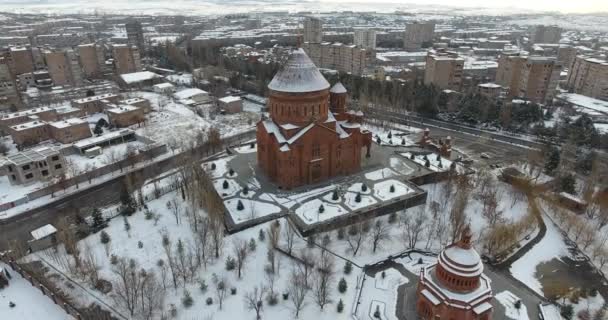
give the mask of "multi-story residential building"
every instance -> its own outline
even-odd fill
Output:
[[[562,31],[560,27],[556,26],[549,26],[539,25],[534,27],[532,34],[531,41],[534,43],[558,43],[561,38],[561,33]]]
[[[21,147],[26,146],[30,146],[49,139],[50,138],[48,126],[46,122],[41,120],[33,120],[31,121],[11,126],[8,128],[8,132],[12,137],[13,141],[16,145]]]
[[[0,116],[0,132],[8,132],[9,127],[23,123],[31,121],[35,119],[40,119],[46,121],[55,121],[58,119],[57,110],[47,106],[37,108],[24,110],[22,111],[5,114]]]
[[[518,96],[520,97],[536,103],[543,103],[552,101],[557,87],[561,71],[561,65],[555,58],[547,57],[528,57],[521,71],[521,77],[518,92]]]
[[[304,21],[303,40],[304,42],[315,43],[321,43],[323,35],[323,27],[321,19],[316,17],[305,17]]]
[[[144,44],[144,39],[142,26],[139,21],[130,21],[125,24],[127,36],[127,44],[131,46],[136,46],[139,50],[139,52],[143,54],[145,49]]]
[[[333,69],[344,72],[348,72],[357,75],[362,75],[365,69],[374,59],[374,51],[361,48],[354,45],[346,45],[339,43],[304,43],[303,48],[313,62],[321,68]]]
[[[500,97],[503,93],[504,92],[504,88],[502,86],[495,83],[482,83],[477,86],[477,92],[481,95],[490,98],[496,98]]]
[[[9,180],[12,185],[29,184],[39,181],[44,181],[56,176],[59,176],[65,173],[65,160],[59,151],[49,147],[44,147],[25,151],[10,155],[6,157],[6,170]]]
[[[84,77],[89,78],[98,78],[102,76],[102,72],[101,68],[105,61],[103,54],[102,48],[93,43],[89,44],[79,45],[77,50],[80,59],[80,63],[82,67]]]
[[[496,83],[509,89],[507,95],[511,98],[518,95],[519,85],[521,78],[521,70],[528,57],[519,52],[502,53],[498,60],[498,67],[496,75]]]
[[[32,53],[30,49],[26,47],[11,47],[9,51],[9,66],[13,74],[17,75],[25,73],[33,72],[35,68]]]
[[[575,58],[568,73],[567,86],[569,91],[594,98],[608,101],[608,61],[581,55]]]
[[[11,74],[9,66],[4,59],[0,58],[0,111],[15,111],[21,107],[22,103],[17,86]]]
[[[376,50],[376,31],[373,29],[362,28],[358,28],[354,30],[354,44],[362,48],[370,50]]]
[[[74,33],[68,34],[54,34],[38,35],[33,38],[32,45],[37,46],[47,46],[57,48],[71,48],[80,44],[83,39],[78,34]]]
[[[45,51],[45,58],[52,81],[56,85],[67,85],[76,87],[82,84],[82,71],[79,64],[78,59],[73,50],[69,49],[64,51]]]
[[[117,94],[109,93],[93,96],[72,100],[71,105],[73,107],[84,111],[85,114],[90,114],[102,112],[108,104],[113,104],[117,103],[120,98]]]
[[[430,43],[433,39],[435,28],[435,23],[430,22],[422,23],[416,23],[410,23],[406,25],[406,30],[404,36],[404,48],[407,50],[417,50],[421,48],[423,44]]]
[[[144,109],[131,105],[120,105],[110,109],[106,110],[107,116],[108,114],[109,123],[116,127],[127,127],[131,125],[141,123],[145,121]]]
[[[113,45],[113,55],[115,67],[115,70],[118,75],[130,73],[138,72],[142,70],[140,52],[137,46],[117,45]]]
[[[432,51],[427,54],[424,81],[425,85],[429,85],[433,84],[441,89],[448,89],[458,91],[461,89],[464,64],[464,59],[460,57],[456,54],[451,52],[438,52]]]
[[[557,59],[565,68],[569,68],[574,60],[576,56],[577,52],[577,48],[569,45],[562,45],[564,44],[560,45],[559,46],[557,53]]]

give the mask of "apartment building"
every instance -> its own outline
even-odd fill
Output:
[[[82,66],[83,76],[90,79],[93,78],[98,78],[102,76],[102,65],[104,65],[105,61],[102,48],[93,43],[87,44],[79,45],[77,48],[81,66]]]
[[[432,51],[427,54],[426,61],[424,80],[425,85],[429,85],[433,84],[441,89],[447,89],[457,91],[461,89],[464,64],[464,59],[460,57],[456,54],[451,52],[438,52]]]
[[[33,41],[32,45],[37,46],[45,46],[59,48],[71,48],[78,45],[82,42],[83,38],[74,32],[69,34],[54,34],[38,35],[33,37]]]
[[[76,141],[84,139],[92,136],[89,126],[88,122],[79,118],[72,118],[48,123],[48,130],[50,137],[57,141],[65,144],[72,143]]]
[[[117,94],[109,93],[93,96],[72,100],[71,105],[73,107],[84,111],[85,114],[90,114],[102,112],[108,105],[117,103],[120,98]]]
[[[574,47],[569,45],[559,45],[559,47],[557,53],[557,59],[565,68],[569,68],[574,60],[577,54],[577,48]]]
[[[119,45],[113,45],[113,55],[116,74],[120,75],[130,73],[138,72],[142,70],[140,52],[137,46]]]
[[[8,132],[9,127],[19,124],[39,119],[46,121],[56,121],[58,118],[57,110],[50,107],[47,106],[31,109],[0,115],[0,132]]]
[[[369,50],[376,50],[376,31],[372,29],[362,28],[356,28],[354,31],[354,44],[359,47]]]
[[[139,50],[140,53],[144,53],[145,48],[144,45],[144,39],[142,26],[140,22],[136,21],[130,21],[125,24],[126,31],[127,35],[127,44],[130,46],[136,46]]]
[[[537,103],[551,102],[555,94],[561,71],[562,66],[555,58],[547,57],[529,57],[523,66],[521,72],[521,77],[518,92],[519,90],[518,97]]]
[[[411,51],[417,50],[421,48],[423,44],[427,43],[432,42],[434,35],[435,27],[435,23],[430,22],[422,23],[415,22],[413,23],[407,23],[404,38],[404,49]]]
[[[49,73],[53,81],[54,85],[60,85],[64,86],[66,85],[75,87],[82,85],[82,71],[80,67],[78,59],[74,51],[70,49],[62,51],[45,51],[45,58]]]
[[[531,39],[532,43],[559,43],[561,36],[562,30],[557,26],[550,26],[538,25],[533,28]]]
[[[30,121],[11,126],[8,128],[8,132],[11,136],[15,144],[22,147],[25,146],[35,145],[36,144],[50,139],[49,129],[46,122],[41,120],[34,120]]]
[[[480,95],[493,99],[498,98],[502,96],[504,92],[504,88],[502,86],[495,83],[482,83],[477,86],[477,91]]]
[[[304,43],[303,48],[312,61],[320,68],[334,69],[339,71],[351,73],[355,75],[361,75],[367,66],[375,59],[374,55],[374,51],[361,48],[354,45],[345,45],[341,43],[326,43]]]
[[[9,50],[9,59],[8,63],[10,68],[14,75],[32,72],[35,70],[32,52],[29,48],[25,47],[11,47]]]
[[[568,76],[567,83],[567,87],[569,91],[597,99],[608,101],[608,61],[581,55],[575,58],[571,66]]]
[[[5,165],[9,180],[12,185],[29,184],[40,181],[45,181],[57,176],[64,174],[66,167],[64,158],[58,150],[48,147],[19,152],[6,157],[7,161]]]
[[[109,123],[116,127],[127,127],[131,125],[141,123],[145,121],[144,109],[131,105],[119,105],[114,107],[107,110],[106,113],[108,115]]]
[[[22,103],[18,89],[10,71],[9,65],[7,64],[5,60],[0,58],[0,111],[15,111],[22,107]]]
[[[498,67],[496,75],[496,83],[504,87],[508,88],[507,96],[511,98],[517,96],[519,93],[519,85],[521,78],[521,73],[523,66],[527,60],[527,57],[520,52],[513,52],[509,53],[505,53],[501,54],[498,60]]]
[[[316,17],[305,17],[304,21],[303,38],[303,42],[316,43],[321,43],[323,35],[323,27],[321,19]]]

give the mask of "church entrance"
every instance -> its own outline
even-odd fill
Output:
[[[308,183],[311,184],[316,183],[321,181],[322,175],[322,167],[321,160],[323,159],[315,159],[310,162],[309,167],[309,179]]]

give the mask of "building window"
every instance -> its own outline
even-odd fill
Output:
[[[12,166],[8,166],[8,170],[9,172],[13,172],[13,170]]]
[[[25,175],[26,180],[27,179],[29,179],[33,178],[33,174],[31,173],[29,173]]]
[[[42,170],[41,172],[42,176],[47,176],[49,174],[48,170]]]
[[[54,156],[50,159],[53,161],[58,161],[59,160],[59,156]]]
[[[319,157],[320,155],[320,148],[319,144],[315,144],[314,146],[313,144],[312,155],[315,157]]]
[[[61,164],[57,164],[53,167],[57,170],[57,169],[61,169],[62,167],[62,165]]]
[[[16,181],[16,177],[13,173],[13,175],[11,175],[12,180],[15,181]]]
[[[25,170],[30,170],[30,165],[29,164],[27,165],[22,166],[22,169]]]

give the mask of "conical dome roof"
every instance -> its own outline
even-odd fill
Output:
[[[299,48],[291,53],[286,63],[274,77],[268,86],[269,90],[291,93],[302,93],[319,91],[328,89],[330,85],[315,65],[306,54],[303,49]]]
[[[341,82],[337,82],[330,90],[331,93],[342,94],[347,92],[346,88],[343,86]]]

